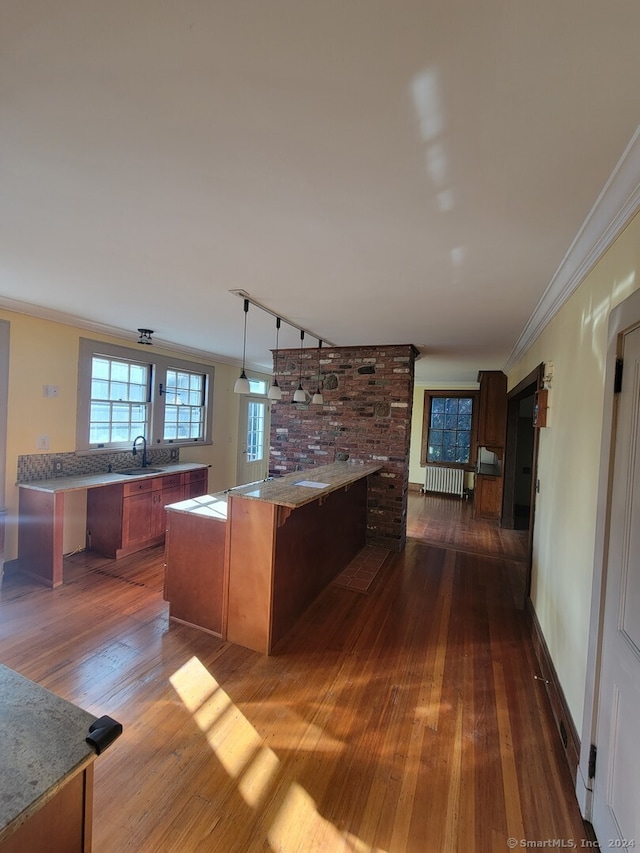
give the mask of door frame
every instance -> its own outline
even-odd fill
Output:
[[[5,503],[6,497],[6,457],[8,413],[9,372],[10,352],[10,322],[0,318],[0,580],[2,579],[4,558],[4,531],[7,512]]]
[[[543,387],[544,366],[542,362],[515,386],[507,395],[507,424],[505,446],[502,517],[501,527],[514,529],[517,436],[518,428],[519,408],[521,400],[532,395]],[[539,429],[534,429],[534,437],[532,467],[532,478],[528,535],[526,580],[525,585],[525,604],[530,594],[533,554],[533,532],[535,515],[537,470],[539,445]]]
[[[241,395],[239,402],[238,425],[238,439],[236,463],[236,483],[240,485],[241,474],[240,472],[242,448],[246,441],[247,417],[244,416],[248,414],[248,406],[250,402],[257,402],[265,404],[265,416],[263,448],[264,476],[268,476],[269,469],[270,449],[270,426],[271,408],[270,401],[265,395],[255,394]]]
[[[576,780],[576,794],[583,818],[590,820],[592,813],[592,789],[589,777],[589,768],[591,745],[595,743],[598,720],[598,706],[604,623],[604,603],[606,587],[607,559],[611,511],[611,491],[613,475],[614,447],[616,431],[616,398],[614,391],[616,360],[620,353],[623,333],[640,324],[640,290],[633,293],[611,311],[609,319],[604,381],[603,413],[597,496],[597,507],[587,660],[580,758]]]

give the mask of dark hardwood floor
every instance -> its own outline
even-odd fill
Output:
[[[64,586],[47,590],[13,576],[5,577],[0,598],[0,661],[95,714],[109,714],[124,723],[124,735],[96,762],[94,853],[193,851],[376,851],[430,853],[504,851],[536,842],[579,847],[588,839],[575,802],[572,783],[537,668],[521,605],[526,534],[471,519],[469,503],[411,494],[408,547],[387,560],[366,595],[332,585],[315,602],[274,656],[268,658],[169,620],[162,596],[163,550],[156,548],[116,562],[85,553],[66,559]]]

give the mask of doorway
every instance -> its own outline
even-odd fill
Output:
[[[640,793],[639,752],[637,734],[637,710],[640,699],[640,478],[640,291],[636,291],[613,310],[610,315],[604,393],[604,414],[600,461],[591,612],[579,773],[576,782],[576,793],[584,816],[591,821],[599,838],[611,847],[625,847],[640,835],[640,822],[637,806]]]
[[[6,467],[6,448],[7,426],[8,394],[9,368],[9,360],[10,356],[9,341],[10,325],[8,321],[0,320],[0,580],[2,579],[4,559],[4,530],[6,514],[5,499]]]
[[[244,395],[240,398],[238,455],[237,464],[237,485],[255,482],[265,478],[268,472],[270,422],[270,411],[268,401],[263,397]]]
[[[508,395],[506,444],[503,492],[502,527],[528,531],[528,568],[525,594],[527,598],[530,590],[531,568],[537,475],[538,442],[539,430],[533,427],[533,415],[535,394],[542,386],[545,365],[541,364],[518,384]]]

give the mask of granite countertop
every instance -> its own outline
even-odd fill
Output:
[[[295,509],[325,496],[380,470],[384,466],[376,463],[337,462],[289,474],[282,477],[238,487],[229,491],[228,496],[271,503]]]
[[[228,496],[226,492],[215,493],[183,500],[166,506],[165,509],[169,511],[196,515],[202,516],[220,521],[226,521],[227,517]]]
[[[173,463],[168,465],[156,466],[148,466],[155,468],[152,473],[143,473],[131,475],[122,474],[117,472],[70,476],[64,476],[43,480],[20,482],[16,484],[18,487],[50,493],[79,490],[144,479],[151,477],[157,477],[207,468],[207,464],[197,463]]]
[[[96,758],[96,751],[85,740],[96,717],[0,664],[0,840],[11,833],[56,794],[69,779]]]

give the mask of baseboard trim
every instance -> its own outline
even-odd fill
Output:
[[[421,492],[423,487],[422,484],[409,482],[408,486],[408,490],[412,492]]]
[[[535,653],[540,669],[540,676],[544,681],[551,708],[574,784],[576,781],[580,756],[580,740],[571,715],[545,640],[531,598],[526,598],[525,613],[531,632],[531,636]]]

